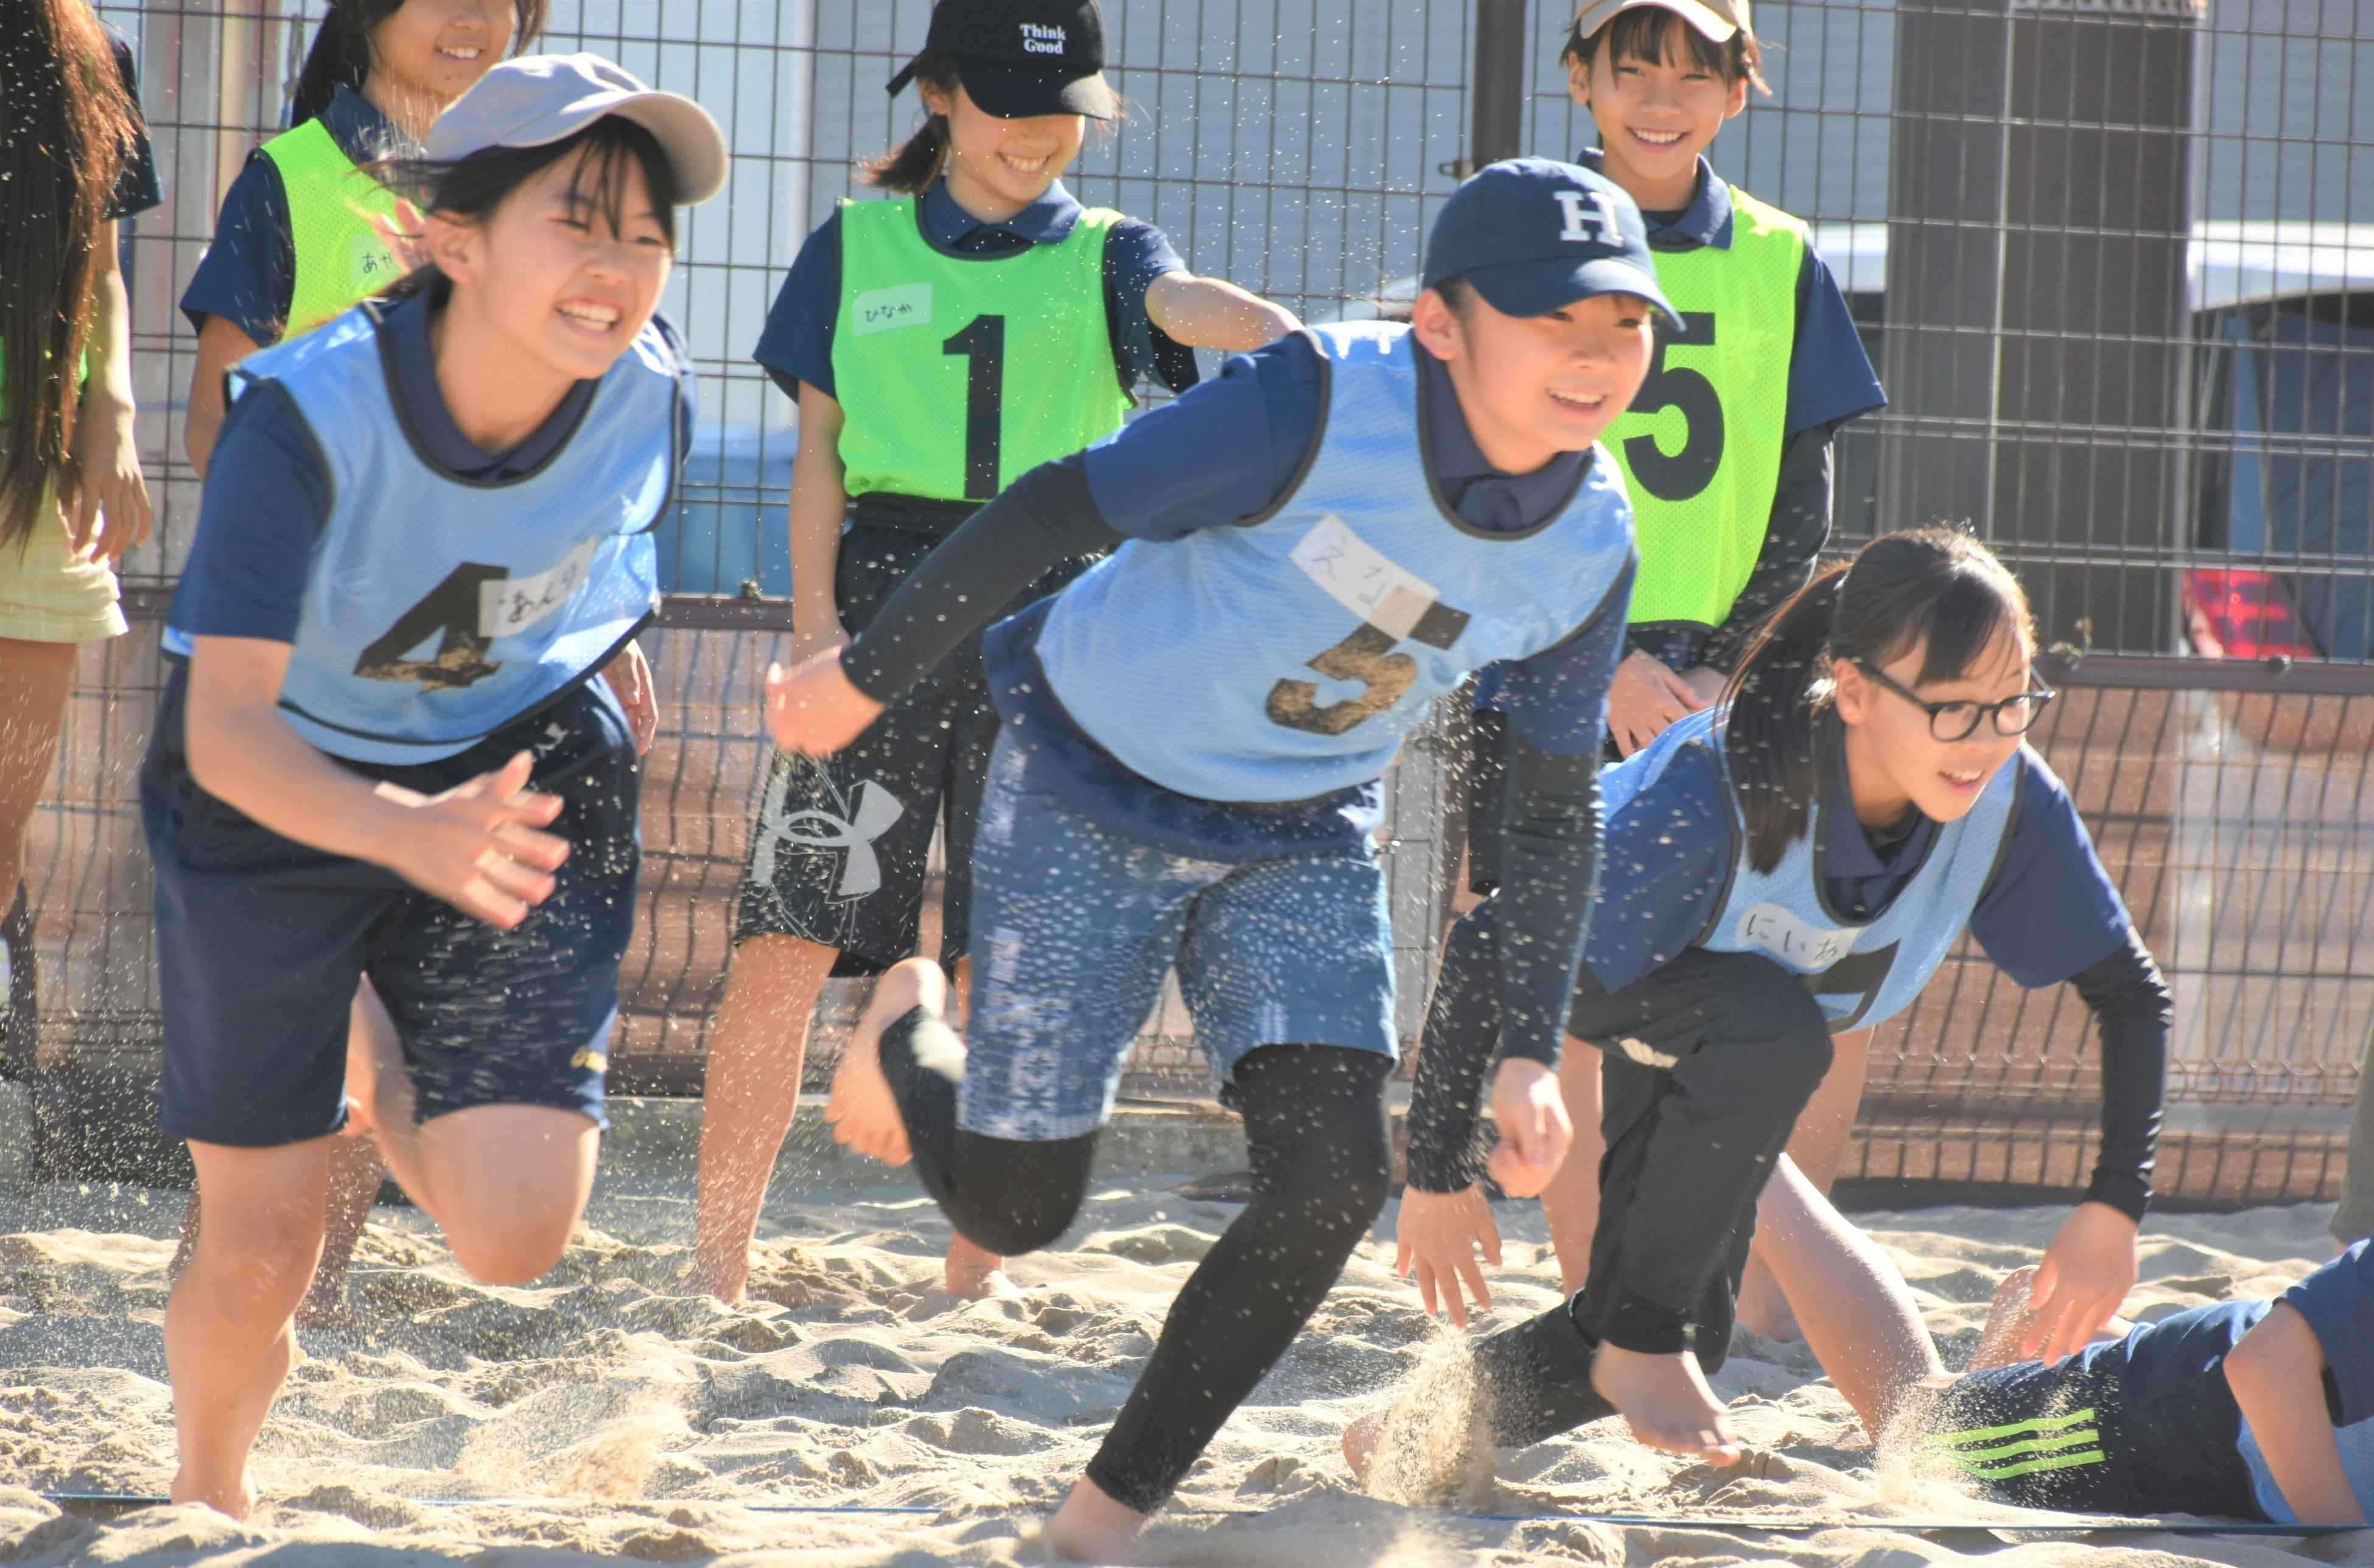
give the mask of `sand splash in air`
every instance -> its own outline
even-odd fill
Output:
[[[518,1550],[681,1562],[740,1554],[793,1554],[821,1568],[1040,1562],[1037,1525],[1090,1456],[1150,1350],[1170,1297],[1237,1209],[1168,1194],[1161,1182],[1098,1193],[1059,1249],[1017,1265],[1023,1298],[967,1304],[934,1290],[945,1228],[911,1188],[774,1202],[750,1305],[736,1310],[679,1293],[689,1235],[688,1190],[610,1182],[562,1266],[531,1290],[471,1284],[417,1214],[379,1210],[348,1287],[349,1323],[302,1334],[306,1356],[263,1438],[255,1473],[267,1503],[243,1526],[193,1508],[150,1510],[101,1524],[58,1515],[36,1491],[159,1491],[170,1480],[174,1442],[160,1334],[177,1196],[59,1187],[1,1203],[0,1265],[0,1562],[60,1568],[135,1563],[170,1568],[399,1568],[451,1562],[527,1568]],[[1803,1350],[1743,1335],[1717,1384],[1753,1453],[1738,1469],[1718,1472],[1642,1450],[1611,1421],[1479,1465],[1464,1350],[1390,1274],[1392,1211],[1295,1348],[1222,1433],[1147,1541],[1146,1558],[1201,1568],[1316,1568],[1381,1563],[1494,1568],[1523,1562],[1855,1564],[2231,1563],[2374,1562],[2374,1535],[2306,1543],[2112,1536],[2105,1545],[1890,1531],[1886,1515],[1997,1515],[1875,1450]],[[2328,1255],[2319,1208],[2153,1218],[2134,1309],[2147,1318],[2206,1301],[2279,1291]],[[2060,1212],[1952,1210],[1863,1218],[1905,1269],[1950,1362],[1966,1356],[2002,1275],[2035,1258]],[[1432,1392],[1406,1432],[1389,1432],[1376,1497],[1355,1489],[1336,1450],[1339,1432],[1415,1373]],[[1557,1288],[1536,1208],[1505,1204],[1499,1325],[1548,1305]],[[1612,1527],[1554,1515],[1596,1511],[1673,1515],[1709,1509],[1839,1519],[1821,1535],[1745,1536],[1676,1527]],[[926,1507],[928,1514],[769,1514],[751,1505]]]

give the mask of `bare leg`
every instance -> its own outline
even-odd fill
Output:
[[[1563,1046],[1559,1076],[1560,1092],[1573,1126],[1573,1141],[1563,1163],[1540,1197],[1561,1274],[1562,1289],[1571,1298],[1586,1282],[1599,1206],[1598,1173],[1604,1148],[1601,1112],[1600,1052],[1586,1043],[1569,1036]]]
[[[1877,1439],[1922,1380],[1945,1372],[1905,1280],[1881,1249],[1836,1210],[1788,1156],[1779,1160],[1758,1202],[1757,1243],[1808,1345],[1869,1433]]]
[[[242,1149],[193,1142],[190,1146],[203,1185],[214,1196],[187,1268],[170,1296],[164,1330],[182,1462],[170,1492],[177,1502],[200,1501],[235,1517],[246,1517],[255,1500],[246,1474],[250,1452],[273,1401],[298,1357],[292,1317],[318,1263],[323,1212],[315,1198],[328,1179],[332,1138],[273,1149]]]
[[[750,1250],[775,1160],[794,1118],[814,1012],[835,960],[836,950],[787,935],[755,936],[738,947],[710,1044],[702,1108],[693,1287],[729,1303],[741,1300],[748,1273]]]
[[[1873,1031],[1863,1030],[1833,1037],[1833,1063],[1797,1122],[1787,1149],[1802,1178],[1826,1197],[1836,1179],[1855,1120],[1865,1084]],[[1783,1342],[1806,1337],[1792,1310],[1792,1299],[1776,1280],[1760,1232],[1750,1253],[1738,1298],[1738,1321],[1766,1338]]]
[[[371,1114],[382,1159],[407,1193],[441,1227],[457,1263],[476,1279],[490,1284],[526,1284],[548,1271],[565,1248],[591,1193],[600,1133],[591,1118],[573,1111],[529,1104],[486,1104],[441,1114],[425,1123],[417,1120],[412,1081],[398,1051],[379,1051]]]
[[[382,1185],[383,1167],[366,1114],[357,1117],[350,1135],[338,1139],[330,1159],[323,1258],[296,1319],[300,1326],[315,1326],[345,1319],[343,1282],[354,1248],[361,1236]],[[395,1050],[394,1025],[367,978],[358,989],[350,1015],[348,1073],[350,1093],[360,1088],[367,1105],[380,1052]],[[191,1213],[198,1207],[194,1194]]]
[[[5,910],[23,877],[26,839],[35,807],[47,786],[63,728],[68,694],[78,653],[77,644],[0,639],[0,910]]]

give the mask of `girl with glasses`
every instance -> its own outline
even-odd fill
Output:
[[[1885,536],[1797,594],[1753,643],[1716,707],[1683,719],[1602,779],[1607,844],[1568,1033],[1602,1053],[1604,1147],[1588,1280],[1568,1303],[1480,1345],[1477,1368],[1497,1444],[1527,1444],[1621,1408],[1643,1443],[1725,1463],[1738,1456],[1722,1409],[1700,1376],[1723,1361],[1753,1238],[1756,1198],[1832,1059],[1831,1035],[1878,1024],[1910,1004],[1966,929],[2005,973],[2030,989],[2071,981],[2101,1027],[2102,1145],[2088,1191],[2044,1256],[2021,1353],[2051,1359],[2078,1349],[2110,1319],[2136,1276],[2134,1237],[2148,1198],[2169,1026],[2169,997],[2060,781],[2020,737],[2051,697],[2030,675],[2035,636],[2022,588],[1984,546],[1946,529]],[[1475,1114],[1486,1068],[1505,1054],[1495,988],[1504,949],[1496,897],[1454,925],[1424,1040],[1411,1118],[1408,1185],[1399,1220],[1401,1266],[1463,1323],[1463,1288],[1488,1305],[1475,1252],[1498,1257]],[[1365,1454],[1375,1419],[1347,1435],[1347,1449]]]

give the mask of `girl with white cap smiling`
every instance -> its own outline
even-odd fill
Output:
[[[366,974],[392,1014],[401,1051],[381,1060],[366,1110],[391,1169],[477,1279],[523,1283],[557,1260],[591,1190],[619,961],[632,925],[638,761],[632,728],[600,672],[649,619],[657,595],[652,528],[672,494],[691,411],[692,372],[676,332],[652,313],[673,263],[676,206],[707,199],[723,185],[726,148],[705,111],[588,54],[507,62],[438,122],[422,164],[397,171],[423,192],[426,264],[394,292],[239,367],[192,554],[169,617],[193,651],[170,679],[142,780],[166,1009],[164,1126],[188,1140],[207,1200],[192,1262],[171,1295],[165,1329],[182,1456],[172,1496],[242,1515],[253,1506],[247,1455],[296,1353],[290,1321],[322,1246],[323,1170],[346,1117],[347,1011]]]

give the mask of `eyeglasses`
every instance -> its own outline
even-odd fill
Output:
[[[1868,662],[1859,659],[1852,662],[1871,679],[1927,713],[1932,737],[1941,742],[1959,742],[1977,733],[1981,723],[1991,718],[1996,733],[2009,737],[2026,734],[2058,693],[2051,689],[2037,688],[1991,704],[1960,700],[1938,702],[1928,701]]]

